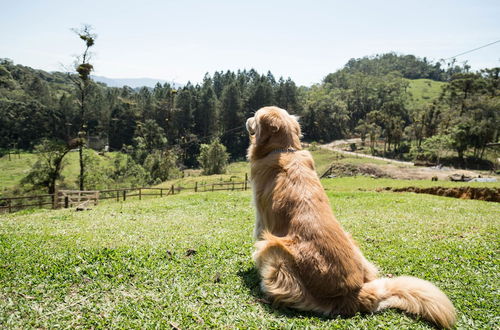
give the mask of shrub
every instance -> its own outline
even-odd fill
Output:
[[[89,149],[84,149],[84,153],[83,155],[86,171],[85,169],[84,178],[85,186],[87,190],[95,190],[106,189],[112,186],[113,181],[107,174],[107,168],[103,165],[101,157],[93,150]]]
[[[113,164],[113,167],[110,174],[111,178],[115,181],[115,185],[125,187],[138,187],[147,185],[151,181],[151,177],[149,174],[140,164],[136,163],[132,157],[126,154],[119,153],[117,154]]]
[[[420,147],[413,147],[410,152],[415,160],[423,160],[435,162],[439,163],[441,158],[443,158],[448,151],[450,151],[451,142],[451,138],[447,135],[435,135],[435,136],[428,138],[424,141]]]
[[[162,182],[170,179],[175,178],[180,176],[180,171],[176,165],[177,161],[177,157],[173,151],[169,150],[156,150],[149,154],[148,154],[144,162],[144,166],[145,170],[149,172],[153,183]]]
[[[225,173],[228,163],[229,155],[226,151],[226,147],[216,139],[209,144],[202,144],[200,147],[200,153],[197,159],[203,169],[203,174],[207,175],[216,174],[220,174]]]
[[[309,147],[309,151],[315,151],[319,149],[319,146],[317,142],[312,142]]]

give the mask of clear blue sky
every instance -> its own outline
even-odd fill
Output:
[[[72,63],[72,56],[82,51],[83,43],[69,30],[84,23],[91,24],[98,36],[94,51],[95,74],[115,78],[132,78],[147,77],[171,80],[182,83],[201,81],[205,72],[254,68],[263,73],[270,69],[276,76],[289,76],[299,84],[309,85],[320,82],[325,75],[342,67],[349,59],[391,51],[439,60],[500,39],[500,1],[402,1],[281,1],[263,0],[244,1],[139,1],[97,1],[3,0],[0,9],[0,57],[12,58],[13,62],[49,71],[59,70]],[[459,63],[467,59],[473,69],[500,66],[500,43],[458,58]]]

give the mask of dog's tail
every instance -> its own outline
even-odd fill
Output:
[[[409,313],[419,315],[425,319],[432,322],[441,327],[446,328],[451,328],[455,324],[456,318],[455,310],[453,305],[444,293],[430,282],[421,279],[404,276],[395,278],[384,278],[378,279],[365,283],[360,291],[358,298],[362,308],[365,312],[374,312],[389,308],[395,308],[400,309]]]

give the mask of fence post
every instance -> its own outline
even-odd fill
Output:
[[[139,200],[143,199],[142,198],[142,190],[143,189],[139,188]]]
[[[60,207],[59,194],[59,189],[56,187],[54,192],[52,196],[53,208],[54,209],[58,209]]]
[[[8,207],[9,213],[12,213],[12,201],[10,198],[8,201]]]
[[[196,181],[195,184],[194,192],[197,192],[197,187],[198,185]]]
[[[69,197],[67,196],[65,196],[64,203],[65,208],[68,208],[69,206]]]
[[[126,199],[126,190],[123,190],[123,201],[127,200]]]
[[[119,192],[117,189],[116,194],[116,200],[118,203],[119,199]]]
[[[214,190],[214,184],[212,184],[212,193]]]
[[[163,195],[163,190],[164,189],[160,188],[160,197],[164,196]]]
[[[247,188],[248,176],[248,173],[245,173],[244,189],[246,192]]]
[[[174,195],[174,185],[171,185],[171,194]]]
[[[232,189],[234,192],[235,185],[233,181],[232,185]]]

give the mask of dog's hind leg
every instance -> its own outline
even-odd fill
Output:
[[[367,260],[362,253],[357,243],[352,237],[349,233],[346,233],[353,245],[360,258],[363,265],[364,279],[364,283],[369,282],[375,280],[378,276],[378,271],[377,267]]]
[[[323,313],[327,313],[327,310],[318,305],[312,297],[308,293],[295,269],[295,262],[293,254],[288,246],[289,240],[264,233],[265,240],[259,241],[255,244],[256,250],[253,256],[259,270],[261,278],[261,290],[272,299],[274,304],[281,305],[307,311],[315,311]]]

